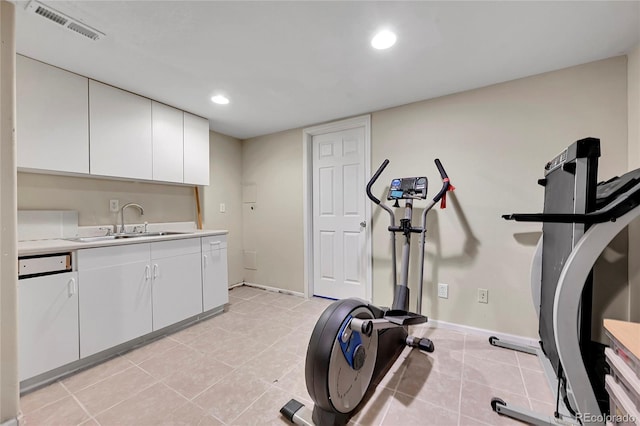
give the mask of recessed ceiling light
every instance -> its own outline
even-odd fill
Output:
[[[396,34],[388,30],[382,30],[375,35],[371,41],[371,45],[376,49],[385,49],[389,48],[395,44],[396,40]]]
[[[229,102],[230,102],[228,98],[222,95],[216,95],[211,97],[211,101],[217,104],[226,105],[224,104],[229,104]]]

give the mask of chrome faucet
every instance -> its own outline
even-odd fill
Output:
[[[120,212],[121,218],[121,222],[120,233],[124,233],[125,231],[124,210],[128,207],[135,207],[139,210],[140,214],[140,215],[144,215],[144,210],[142,206],[136,203],[127,203],[121,208]]]

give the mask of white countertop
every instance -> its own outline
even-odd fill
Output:
[[[128,238],[89,242],[71,241],[63,239],[55,239],[24,241],[18,241],[18,256],[22,256],[46,254],[69,251],[88,248],[104,247],[118,245],[144,243],[189,238],[202,237],[228,234],[228,230],[193,230],[185,233],[168,235]]]

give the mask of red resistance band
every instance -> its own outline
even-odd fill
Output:
[[[446,208],[446,200],[447,192],[456,190],[455,189],[455,187],[449,183],[449,186],[446,193],[443,195],[441,199],[440,208],[442,209]],[[443,182],[450,182],[449,178],[445,178],[444,180],[443,178]]]

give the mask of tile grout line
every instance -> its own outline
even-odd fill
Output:
[[[239,418],[253,406],[261,398],[266,394],[269,390],[274,389],[281,391],[281,389],[275,385],[275,382],[264,382],[268,384],[268,386],[266,390],[261,394],[257,398],[235,417],[231,421],[231,423]],[[257,355],[249,359],[237,367],[239,368],[253,360],[257,358],[261,354],[255,354]],[[285,371],[280,377],[280,378],[291,372],[297,365],[293,365]],[[268,346],[266,346],[263,352],[276,346],[279,339],[275,341]],[[294,307],[300,306],[307,301],[303,301],[298,304]],[[295,313],[294,309],[288,309],[290,311]],[[295,328],[289,331],[289,333],[295,330]],[[259,295],[254,295],[255,298]],[[281,308],[286,309],[288,308]]]
[[[466,332],[463,336],[463,345],[462,356],[460,376],[460,389],[459,393],[458,414],[458,426],[460,426],[462,416],[461,412],[462,400],[462,393],[464,376],[466,345],[467,336]]]
[[[440,408],[446,411],[448,411],[454,413],[459,413],[459,408],[458,411],[457,411],[451,408],[448,408],[442,405],[436,404],[417,395],[414,395],[398,390],[397,389],[393,395],[398,394],[413,399],[411,400],[416,400],[430,405],[436,407]],[[454,376],[450,376],[448,377],[452,377]]]
[[[394,398],[393,397],[395,396],[396,392],[395,390],[392,394],[392,397],[390,402],[388,403],[380,422],[379,425],[382,426],[387,416]]]
[[[237,366],[234,368],[230,366],[231,368],[228,373],[225,374],[213,383],[208,386],[200,392],[193,396],[189,401],[193,403],[204,410],[206,409],[193,401],[196,399],[221,381],[228,376],[238,370]],[[221,361],[217,361],[227,365],[229,365]]]
[[[492,363],[499,364],[507,366],[519,368],[519,365],[517,359],[515,365],[514,363],[506,362],[498,360],[480,357],[481,356],[469,354],[473,358],[474,358],[485,361],[488,361]],[[507,350],[511,350],[509,349],[504,349]]]
[[[164,354],[169,351],[173,349],[179,344],[182,344],[177,340],[172,338],[171,335],[168,335],[149,343],[149,345],[159,342],[166,339],[176,343],[176,345],[165,349],[159,352],[153,354],[145,358],[138,362],[133,361],[129,357],[125,356],[138,350],[146,348],[148,345],[146,344],[123,353],[120,356],[126,359],[134,365],[137,366],[142,363],[159,356]]]
[[[528,404],[529,404],[529,409],[533,410],[533,406],[531,400],[531,398],[528,391],[521,364],[520,363],[520,359],[518,358],[517,353],[515,354],[518,365],[518,370],[520,374],[520,378],[521,378]]]
[[[61,381],[56,381],[56,382],[35,391],[33,391],[33,395],[34,394],[51,386],[55,384],[60,384],[67,393],[67,395],[65,395],[57,399],[51,401],[35,409],[31,410],[28,412],[24,412],[21,406],[21,412],[23,416],[27,414],[35,412],[40,410],[53,404],[58,402],[71,395],[71,393],[63,386],[62,385]],[[29,395],[28,393],[27,395],[21,396],[20,399],[21,399]]]
[[[107,376],[103,377],[96,381],[91,382],[90,384],[78,389],[74,391],[69,390],[66,385],[63,384],[64,379],[58,382],[66,388],[70,394],[74,394],[74,393],[83,391],[91,387],[101,383],[134,367],[138,366],[130,360],[126,359],[131,365],[128,366],[118,371],[112,373]],[[89,371],[94,367],[84,371]],[[104,364],[98,364],[97,366]],[[117,358],[113,358],[113,360]],[[108,362],[112,360],[106,361]],[[120,357],[120,355],[117,356]],[[72,377],[74,376],[69,376]]]
[[[243,410],[236,416],[232,419],[229,421],[232,423],[239,418],[246,412],[263,396],[270,390],[273,385],[271,383],[263,393],[262,393],[253,401]]]
[[[404,359],[402,363],[403,365],[403,369],[401,374],[397,382],[391,391],[391,402],[388,403],[383,415],[380,421],[379,425],[381,426],[384,422],[387,416],[395,396],[398,392],[398,388],[408,369],[408,367],[404,365]],[[402,353],[399,355],[402,356]],[[403,394],[402,392],[399,393]]]
[[[290,374],[293,369],[299,366],[300,360],[304,366],[304,356],[302,360],[298,357],[293,365],[287,365],[278,378],[278,382],[274,382],[269,380],[262,380],[269,387],[239,413],[234,419],[224,422],[206,409],[193,402],[197,397],[235,371],[241,371],[251,360],[255,361],[261,354],[257,354],[246,361],[237,367],[229,366],[229,370],[227,374],[218,379],[204,390],[190,399],[186,397],[163,381],[165,379],[157,379],[157,381],[149,385],[149,387],[153,386],[158,383],[175,392],[183,399],[193,404],[197,407],[203,409],[203,418],[199,421],[204,421],[204,417],[207,416],[218,421],[223,424],[228,425],[235,424],[239,418],[256,406],[258,400],[265,397],[265,395],[274,390],[287,392],[286,389],[281,389],[278,385],[280,381],[285,375]],[[457,423],[458,426],[466,423],[462,421],[462,417],[465,417],[467,421],[472,421],[485,425],[492,424],[478,419],[471,415],[463,416],[461,411],[463,388],[464,366],[466,361],[472,362],[476,357],[480,358],[482,349],[477,353],[474,352],[472,335],[458,333],[463,337],[462,368],[458,375],[449,376],[451,377],[460,376],[460,386]],[[400,374],[400,378],[392,388],[384,387],[390,390],[391,398],[382,412],[380,424],[384,424],[387,416],[389,416],[391,405],[393,402],[393,396],[409,395],[399,390],[401,381],[405,379],[411,374],[411,370],[407,366],[403,366]],[[529,396],[529,391],[524,381],[524,371],[537,371],[522,365],[522,360],[516,356],[516,365],[506,362],[493,360],[496,364],[514,366],[518,367],[521,379],[524,386],[524,396],[528,399],[531,408],[533,399]],[[282,339],[297,330],[308,329],[307,325],[299,322],[298,326],[288,331],[276,340],[265,340],[263,351],[272,350],[279,347],[279,342],[282,343]],[[191,340],[188,342],[177,341],[169,336],[164,336],[176,342],[176,346],[166,350],[160,354],[155,354],[139,363],[141,364],[153,358],[160,356],[168,351],[179,347],[178,344],[191,349],[200,353],[208,354],[190,346],[197,340]],[[307,312],[300,306],[297,305],[293,308],[298,308],[299,312],[288,308],[273,305],[274,312],[284,311],[296,314],[304,315],[305,320],[303,322],[309,322],[306,319],[311,312]],[[138,369],[147,373],[156,380],[156,378],[137,364],[120,354],[131,365],[123,370],[106,377],[89,386],[92,386],[131,368],[131,366],[139,367]],[[82,408],[91,418],[85,422],[94,421],[99,424],[94,416],[91,415],[86,408],[69,389],[61,383],[64,389]],[[242,302],[249,301],[260,304],[258,300],[262,297],[261,293],[252,295],[249,299],[240,299]],[[106,411],[131,399],[148,388],[147,387],[130,397],[99,413],[101,415]],[[311,311],[317,310],[315,304],[308,304],[306,300],[299,303]],[[236,318],[240,321],[251,316],[251,313],[245,314],[237,312],[229,311],[240,316]],[[477,383],[486,386],[486,383],[470,380],[469,383]],[[194,338],[199,339],[207,332],[203,332]],[[442,407],[446,410],[455,413],[455,409]],[[321,315],[321,312],[313,313],[317,322],[317,316]],[[223,328],[219,327],[223,331],[234,332]],[[503,389],[487,386],[492,389]],[[514,395],[519,393],[508,391]],[[267,290],[265,294],[272,295]],[[229,365],[221,361],[220,361],[223,365]],[[311,334],[310,328],[307,332]],[[287,350],[287,353],[293,351]],[[421,399],[416,397],[419,401]],[[87,387],[81,388],[86,389]]]
[[[60,384],[69,394],[72,398],[81,408],[89,417],[89,420],[93,420],[100,425],[100,424],[97,420],[88,410],[82,402],[78,399],[74,393],[70,392],[68,388],[61,382],[60,383]],[[86,420],[82,422],[84,423]]]
[[[131,395],[127,398],[120,401],[96,413],[96,415],[92,416],[94,419],[99,415],[100,415],[130,399],[138,395],[144,391],[159,383],[163,383],[161,381],[157,380],[155,382],[151,383],[147,386],[142,388],[138,391]],[[74,393],[72,395],[75,397]]]
[[[189,404],[192,402],[187,397],[183,395],[177,390],[167,384],[163,382],[159,382],[160,384],[164,386],[168,389],[176,393],[177,395],[185,400],[185,404],[182,405],[176,408],[170,412],[170,416],[171,416],[178,410],[187,404]]]
[[[526,394],[518,393],[518,392],[511,390],[507,389],[497,388],[493,386],[489,386],[488,384],[474,380],[470,379],[466,379],[468,382],[486,387],[494,391],[503,392],[504,392],[517,396],[528,398]],[[526,393],[526,389],[525,392]]]
[[[186,401],[191,402],[192,401],[168,385],[145,369],[140,365],[152,359],[157,358],[176,348],[183,347],[189,348],[197,351],[197,349],[191,347],[189,343],[191,343],[200,336],[207,332],[203,331],[188,342],[184,342],[176,339],[169,335],[164,336],[157,340],[167,339],[176,345],[151,355],[137,362],[127,356],[128,353],[144,347],[145,345],[126,352],[117,354],[112,360],[120,359],[126,364],[123,368],[116,371],[110,372],[105,376],[95,381],[91,380],[89,384],[76,389],[75,392],[81,392],[92,387],[100,384],[134,367],[152,377],[155,380],[147,386],[139,390],[134,395],[100,411],[97,415],[101,414],[137,395],[152,386],[157,384],[161,384],[174,391]],[[89,417],[90,419],[99,423],[96,418],[79,399],[76,393],[70,391],[70,389],[59,381],[60,385],[66,394],[66,395],[40,407],[33,411],[39,410],[64,399],[68,396],[72,397]],[[296,308],[305,303],[307,301],[303,300],[291,308]],[[258,299],[261,294],[253,294],[250,299]],[[277,345],[275,341],[265,348],[269,349]],[[286,307],[280,307],[281,309],[296,312]],[[295,367],[293,366],[285,372],[287,374]],[[237,370],[230,366],[231,372]],[[89,370],[101,364],[89,367]],[[207,414],[218,420],[213,414]],[[290,332],[297,330],[296,328],[287,331]],[[212,385],[223,379],[221,378],[212,384]],[[199,394],[193,397],[192,399],[196,398]],[[270,387],[275,387],[271,383]],[[301,324],[299,328],[304,327]],[[248,301],[249,299],[242,299]]]

